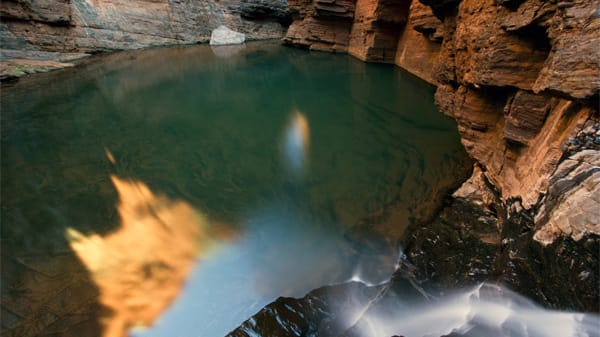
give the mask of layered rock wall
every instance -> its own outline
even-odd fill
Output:
[[[473,176],[455,195],[450,205],[431,224],[418,224],[407,235],[408,254],[417,265],[421,278],[436,281],[443,289],[462,282],[498,279],[546,304],[586,310],[598,310],[598,248],[600,231],[600,130],[599,113],[600,69],[600,1],[482,0],[357,0],[337,3],[345,8],[343,18],[314,15],[317,2],[304,1],[283,43],[319,50],[345,51],[364,61],[393,63],[436,86],[435,101],[440,111],[456,120],[463,145],[476,163]],[[544,281],[546,272],[551,272],[558,281]],[[429,245],[439,241],[445,242],[446,246]],[[567,289],[562,286],[565,281],[573,286]],[[469,214],[481,214],[468,220]],[[462,253],[452,255],[456,249]]]
[[[26,74],[73,66],[73,61],[95,52],[128,49],[135,49],[162,45],[189,44],[209,41],[212,30],[222,25],[245,34],[247,40],[282,38],[290,21],[286,0],[185,0],[8,0],[0,2],[0,81],[10,80]]]
[[[221,1],[130,0],[43,0],[39,1],[23,0],[7,0],[0,3],[0,14],[2,21],[0,28],[3,49],[39,49],[47,51],[74,52],[92,52],[104,50],[133,49],[158,45],[205,42],[209,40],[211,31],[220,25],[225,25],[235,30],[243,32],[251,39],[280,38],[286,30],[280,22],[285,22],[286,10],[284,1],[269,1],[271,6],[255,1],[225,0]]]
[[[435,98],[440,111],[456,119],[463,144],[498,194],[504,208],[517,201],[523,209],[538,209],[542,205],[558,166],[566,157],[569,144],[585,127],[591,128],[589,134],[594,140],[586,147],[598,157],[598,93],[600,88],[600,32],[599,1],[573,1],[567,2],[532,0],[523,1],[469,0],[455,1],[355,0],[335,0],[324,10],[322,1],[298,1],[294,4],[297,14],[283,42],[311,49],[348,52],[359,59],[376,62],[393,63],[437,86]],[[600,233],[600,217],[596,215],[571,221],[571,226],[579,227],[574,232]],[[538,229],[553,222],[555,217],[565,217],[564,212],[551,212],[545,206],[543,216],[536,217]],[[587,186],[588,193],[570,193],[571,197],[591,196],[595,206],[600,207],[600,197],[595,186]],[[561,204],[578,205],[582,203],[562,200]]]

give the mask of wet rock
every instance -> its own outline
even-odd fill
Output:
[[[424,288],[440,295],[447,289],[455,289],[477,284],[489,279],[493,273],[493,266],[495,257],[501,242],[497,216],[476,206],[465,200],[457,197],[448,205],[433,222],[425,225],[417,225],[410,228],[404,240],[408,259],[415,267],[416,278],[421,282]]]
[[[42,72],[46,72],[52,70],[71,67],[75,66],[75,62],[91,55],[83,53],[67,53],[49,52],[30,50],[12,50],[0,49],[0,81],[12,80],[27,74]]]
[[[598,253],[600,249],[600,236],[596,234],[586,234],[576,241],[569,237],[559,237],[550,244],[545,246],[534,240],[535,226],[531,215],[527,212],[518,212],[510,215],[503,225],[502,235],[503,243],[496,261],[496,273],[501,276],[501,281],[509,287],[550,308],[595,312],[599,311],[600,292],[597,285],[600,280],[600,262]]]
[[[364,308],[382,291],[383,286],[370,287],[358,282],[351,282],[343,284],[323,287],[312,291],[302,298],[298,299],[281,297],[264,308],[226,336],[229,337],[245,337],[258,335],[265,337],[290,337],[305,336],[336,337],[354,323],[357,309]]]

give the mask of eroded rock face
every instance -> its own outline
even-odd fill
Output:
[[[435,17],[430,7],[424,5],[417,1],[413,1],[410,8],[409,13],[408,22],[399,39],[394,63],[404,69],[432,84],[437,85],[437,81],[433,65],[436,64],[440,52],[442,35],[440,34],[443,29],[441,21]]]
[[[223,24],[246,35],[250,39],[280,38],[286,29],[280,22],[285,21],[285,4],[274,1],[271,7],[266,6],[266,2],[261,3],[236,0],[210,1],[138,0],[134,1],[118,0],[114,1],[104,0],[16,1],[3,1],[0,7],[0,13],[3,22],[0,28],[3,36],[13,35],[27,46],[48,51],[62,51],[92,52],[101,50],[132,49],[158,45],[208,42],[212,30]]]
[[[290,10],[294,15],[294,19],[282,41],[285,44],[307,49],[334,52],[347,52],[351,26],[354,18],[355,4],[354,0],[317,1],[313,2],[301,0],[291,0],[287,2]]]
[[[395,57],[398,37],[401,27],[407,22],[410,0],[358,0],[356,5],[355,18],[352,26],[349,43],[349,53],[358,58],[366,61],[392,63]]]
[[[434,233],[447,233],[449,242],[470,241],[468,236],[455,237],[452,233],[473,231],[483,235],[488,229],[495,234],[485,235],[481,250],[492,254],[485,264],[490,275],[507,275],[507,283],[520,290],[537,289],[533,297],[549,305],[560,300],[560,296],[548,295],[553,291],[562,296],[571,296],[551,282],[542,292],[542,282],[524,283],[526,277],[541,278],[546,267],[561,273],[583,273],[575,288],[583,292],[595,288],[596,300],[566,300],[566,307],[597,310],[597,282],[584,276],[598,271],[568,271],[567,256],[574,256],[573,265],[598,265],[598,254],[586,253],[600,230],[598,165],[600,154],[598,95],[600,88],[600,55],[597,47],[600,43],[600,1],[484,0],[412,0],[408,13],[403,1],[357,0],[353,17],[344,12],[343,17],[327,21],[315,14],[312,2],[304,2],[286,38],[292,44],[323,50],[346,51],[365,61],[392,62],[438,87],[434,98],[441,112],[456,119],[462,142],[470,156],[475,159],[477,169],[470,181],[472,185],[461,190],[448,208],[469,209],[495,225],[483,230],[478,223],[461,222],[459,212],[446,210],[430,225],[438,229],[412,229],[413,252],[424,251],[448,264],[431,273],[456,270],[487,276],[482,270],[465,270],[476,257],[451,256],[420,240],[435,237]],[[535,259],[536,268],[514,261],[516,255],[525,260]],[[389,59],[390,42],[397,39],[395,57]],[[519,250],[505,249],[505,242],[518,242]],[[383,13],[394,6],[394,17]],[[423,270],[435,269],[423,262]]]

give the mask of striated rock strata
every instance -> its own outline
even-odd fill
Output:
[[[9,0],[0,2],[0,40],[2,55],[0,55],[0,78],[4,79],[19,76],[25,73],[44,71],[72,65],[68,62],[61,62],[62,55],[53,55],[45,54],[45,64],[40,64],[36,58],[32,58],[31,52],[90,53],[101,51],[144,48],[152,46],[209,42],[212,30],[222,25],[245,34],[248,40],[281,38],[285,32],[289,19],[285,0],[271,1],[249,0],[195,1],[160,0],[43,0],[39,1],[25,0]],[[11,56],[7,57],[7,49]]]
[[[416,225],[406,238],[409,253],[423,272],[420,277],[451,287],[452,279],[466,281],[465,277],[456,277],[456,273],[473,276],[473,282],[485,279],[499,279],[550,306],[562,301],[564,307],[598,311],[598,283],[599,266],[597,246],[600,233],[600,129],[598,107],[600,84],[600,1],[558,1],[524,0],[520,1],[474,0],[359,0],[351,1],[332,1],[339,10],[327,16],[317,10],[319,2],[298,2],[296,15],[283,43],[316,50],[345,51],[365,61],[393,63],[436,86],[435,101],[440,111],[456,120],[463,145],[476,163],[476,171],[434,223]],[[568,291],[561,289],[560,282],[542,282],[546,271],[574,286]],[[433,267],[424,260],[425,256],[443,261],[444,266]],[[450,253],[476,243],[479,248],[467,253]],[[449,246],[428,245],[427,240],[439,242],[438,234]]]

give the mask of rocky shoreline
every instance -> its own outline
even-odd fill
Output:
[[[47,0],[8,0],[0,3],[0,81],[10,81],[27,74],[42,72],[74,66],[78,60],[97,53],[172,45],[204,43],[209,42],[212,30],[223,24],[245,34],[247,40],[279,39],[284,35],[290,19],[285,0],[259,1],[236,0],[212,1],[162,1],[140,0],[131,1]]]

